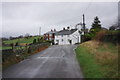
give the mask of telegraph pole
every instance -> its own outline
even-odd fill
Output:
[[[41,26],[39,29],[39,37],[41,34]]]
[[[83,24],[84,34],[85,36],[85,18],[83,13]]]
[[[85,40],[85,18],[83,13],[83,29],[84,33],[83,38],[83,43]]]

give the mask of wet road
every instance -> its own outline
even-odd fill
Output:
[[[4,78],[83,78],[79,65],[76,59],[74,50],[73,49],[77,46],[73,45],[53,45],[55,46],[51,46],[45,50],[41,52],[31,56],[17,64],[14,65],[5,70],[2,75],[3,75]]]

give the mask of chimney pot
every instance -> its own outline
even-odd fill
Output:
[[[67,29],[69,30],[70,28],[68,25]]]
[[[53,32],[52,28],[51,31]]]
[[[53,30],[56,31],[56,29]]]
[[[65,28],[62,29],[65,30]]]

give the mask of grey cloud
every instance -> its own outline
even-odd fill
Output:
[[[48,31],[53,28],[55,28],[58,30],[62,29],[62,28],[70,25],[74,26],[76,24],[80,22],[82,22],[82,16],[83,12],[85,12],[86,26],[86,27],[90,28],[91,25],[95,16],[99,16],[100,19],[102,23],[103,27],[105,27],[107,28],[114,23],[117,17],[118,13],[117,9],[118,7],[117,3],[113,2],[105,3],[91,3],[85,2],[87,3],[75,2],[65,2],[61,3],[51,2],[46,3],[38,2],[39,3],[31,2],[9,2],[4,2],[2,5],[2,12],[3,30],[3,36],[17,36],[21,34],[29,33],[33,35],[37,35],[40,25],[42,28],[42,34]],[[17,34],[12,34],[15,33]],[[88,11],[85,11],[86,10]]]

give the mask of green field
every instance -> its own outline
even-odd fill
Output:
[[[2,46],[1,48],[0,46],[0,50],[11,49],[13,48],[10,46]]]
[[[14,43],[14,45],[17,41],[19,44],[28,44],[33,43],[33,41],[35,38],[37,42],[39,37],[40,38],[42,38],[38,36],[34,36],[32,37],[26,38],[22,38],[18,39],[10,40],[3,41],[4,44],[9,44]],[[13,48],[10,46],[0,46],[0,50],[11,49]]]
[[[32,43],[34,39],[37,39],[41,37],[36,36],[38,37],[30,37],[27,39],[28,38],[23,38],[11,40],[2,41],[6,44],[9,44],[18,42],[19,43],[28,43],[28,44]]]

